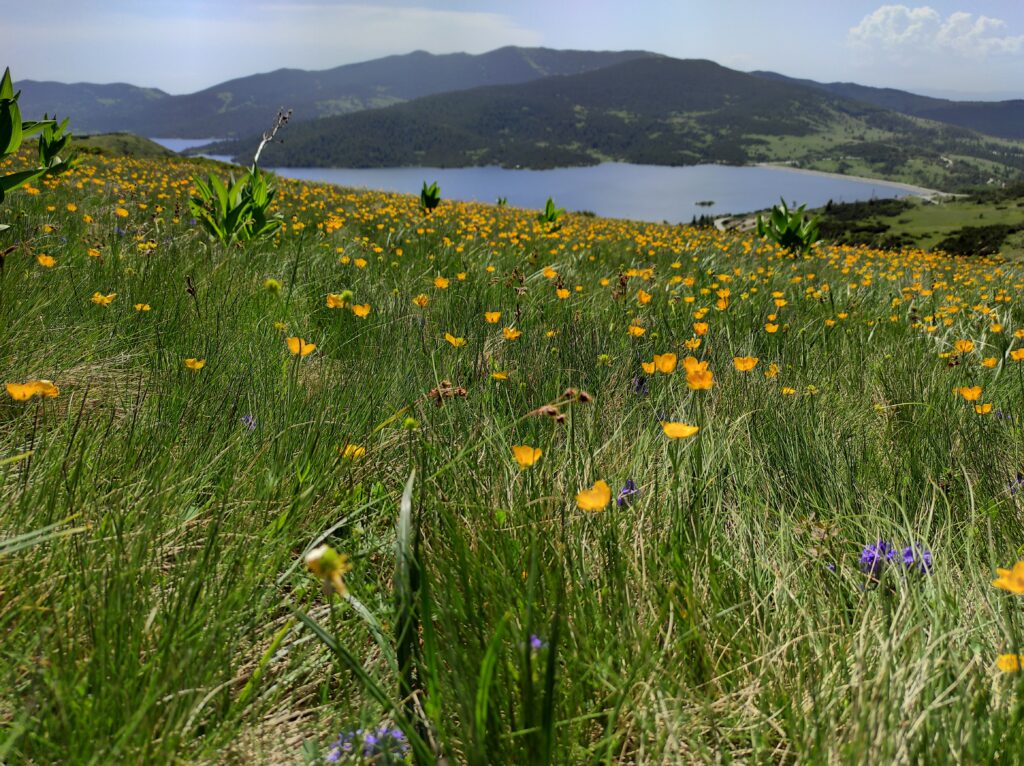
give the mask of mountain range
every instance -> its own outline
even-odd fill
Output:
[[[575,75],[551,76],[520,84],[482,87],[432,95],[392,106],[290,125],[283,143],[267,147],[262,160],[269,166],[324,166],[353,167],[502,165],[541,168],[619,161],[658,165],[789,163],[807,168],[898,180],[945,191],[1017,178],[1024,169],[1024,143],[986,136],[969,129],[928,120],[796,82],[735,71],[710,61],[643,57]],[[258,137],[207,146],[206,151],[248,159]]]
[[[188,138],[228,137],[252,134],[267,128],[280,108],[292,108],[295,122],[391,105],[441,92],[484,86],[523,83],[549,76],[578,74],[634,59],[656,56],[644,51],[600,52],[508,47],[477,55],[460,53],[439,55],[418,51],[320,71],[286,69],[230,80],[192,94],[172,95],[160,90],[119,83],[106,85],[18,80],[22,93],[20,104],[24,114],[72,114],[74,128],[80,132],[131,132],[145,136]]]

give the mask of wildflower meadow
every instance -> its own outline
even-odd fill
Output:
[[[5,197],[0,214],[0,384],[0,762],[14,764],[283,764],[346,763],[549,764],[1010,764],[1024,762],[1024,599],[1024,303],[1024,266],[1003,259],[819,245],[795,253],[752,235],[634,222],[475,204],[351,190],[259,176],[276,189],[262,237],[218,237],[189,204],[210,173],[227,178],[228,168],[202,160],[141,160],[91,154],[63,173],[38,177]],[[0,164],[11,173],[30,163],[23,152]]]

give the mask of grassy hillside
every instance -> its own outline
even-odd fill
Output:
[[[525,82],[548,76],[579,73],[640,57],[655,55],[638,51],[607,52],[508,47],[477,55],[459,53],[440,55],[419,51],[318,71],[283,69],[230,80],[191,94],[175,95],[131,86],[19,82],[23,89],[22,108],[32,114],[55,109],[74,114],[79,129],[91,131],[128,131],[147,136],[201,138],[243,135],[264,131],[280,108],[291,108],[296,122],[384,106],[435,93],[491,85]]]
[[[148,139],[128,133],[108,133],[75,137],[74,145],[79,153],[103,154],[152,159],[174,157],[175,153]]]
[[[0,285],[0,429],[0,761],[23,764],[318,764],[332,752],[348,763],[382,763],[381,749],[416,741],[418,763],[514,764],[819,763],[1018,763],[1023,676],[998,670],[1018,666],[1024,601],[990,582],[1024,547],[1020,488],[1023,457],[1022,268],[999,260],[826,246],[798,259],[740,234],[570,216],[554,231],[526,211],[446,202],[425,217],[413,198],[282,181],[279,204],[288,224],[278,240],[236,249],[211,245],[185,212],[193,163],[93,156],[71,174],[9,195],[0,214],[10,224]],[[344,597],[325,590],[303,560],[325,542],[348,557]],[[384,742],[355,741],[354,730],[381,730]]]
[[[649,57],[574,76],[552,77],[521,85],[485,88],[431,96],[396,106],[297,125],[287,131],[284,143],[268,147],[265,160],[272,165],[361,167],[488,165],[543,167],[591,164],[607,160],[669,165],[715,162],[734,164],[783,161],[804,167],[899,180],[945,189],[985,183],[991,179],[1018,178],[1024,168],[1024,144],[983,137],[969,131],[920,120],[797,85],[772,81],[724,68],[712,62]],[[214,146],[213,153],[241,154],[257,142],[253,139]]]
[[[974,130],[987,135],[1014,140],[1024,139],[1024,100],[1018,99],[1003,101],[958,101],[924,96],[890,88],[877,88],[851,83],[820,83],[812,80],[792,78],[770,72],[753,72],[757,76],[778,81],[783,81],[815,88],[844,98],[860,101],[905,114]]]

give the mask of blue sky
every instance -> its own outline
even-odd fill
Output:
[[[794,76],[896,87],[931,93],[974,94],[979,97],[1024,97],[1024,3],[1019,0],[966,0],[896,3],[873,0],[618,0],[614,2],[587,0],[395,0],[352,2],[325,0],[2,0],[5,50],[0,64],[10,64],[16,78],[101,82],[125,81],[178,93],[197,90],[234,77],[284,67],[320,69],[413,50],[481,52],[505,45],[595,49],[646,49],[682,58],[709,58],[739,70],[770,69]]]

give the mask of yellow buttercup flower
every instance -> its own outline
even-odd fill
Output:
[[[439,276],[434,279],[434,286],[438,289],[447,289],[450,283],[448,279],[440,276]]]
[[[656,365],[654,361],[650,362],[641,362],[641,366],[644,372],[649,375],[653,375],[656,370]]]
[[[557,288],[556,291],[556,295],[558,299],[563,300],[567,299],[570,294],[570,290],[563,288]]]
[[[982,367],[988,368],[992,368],[996,367],[998,363],[998,359],[995,357],[987,357],[982,359],[980,363]]]
[[[9,396],[16,401],[26,401],[34,397],[56,398],[59,394],[59,390],[50,380],[30,380],[24,383],[7,383],[5,387]]]
[[[117,293],[112,293],[105,295],[99,292],[95,292],[91,298],[91,301],[95,304],[105,306],[109,305],[116,297]]]
[[[972,352],[975,345],[973,341],[960,339],[954,342],[954,352],[961,354],[966,354]]]
[[[628,329],[629,334],[634,337],[639,337],[645,334],[646,329],[637,325],[630,325]]]
[[[665,436],[671,439],[684,439],[692,437],[700,430],[698,426],[691,425],[679,422],[663,422],[661,423]]]
[[[183,360],[184,366],[189,369],[195,371],[201,370],[205,365],[205,359],[187,358]]]
[[[996,661],[996,665],[999,670],[1004,673],[1011,673],[1018,672],[1021,668],[1023,659],[1021,655],[1013,654],[1003,654],[998,657]]]
[[[577,505],[581,510],[596,512],[604,509],[610,501],[611,497],[611,490],[608,484],[602,480],[597,480],[592,487],[580,491],[576,496]]]
[[[982,388],[979,386],[974,386],[972,387],[960,387],[956,392],[968,402],[976,401],[982,396]]]
[[[650,303],[652,299],[652,295],[648,293],[642,289],[639,289],[637,293],[637,300],[639,304],[644,305]]]
[[[1017,561],[1011,570],[997,568],[996,572],[998,576],[992,583],[994,587],[999,588],[1018,595],[1024,595],[1024,561]]]
[[[974,407],[976,413],[980,415],[987,414],[991,413],[993,407],[992,403],[985,403],[983,404],[976,404]]]
[[[413,304],[420,308],[424,308],[428,305],[429,301],[429,297],[424,294],[419,294],[412,299]]]
[[[533,466],[542,455],[542,451],[538,448],[524,445],[512,446],[513,456],[521,469]]]
[[[655,354],[653,358],[653,364],[657,371],[664,374],[671,374],[675,371],[677,364],[677,356],[673,353],[667,353],[661,355]]]
[[[53,268],[56,262],[54,258],[48,255],[44,254],[39,254],[35,257],[39,265],[45,268]]]
[[[484,313],[484,317],[486,322],[490,324],[496,324],[500,319],[501,315],[501,311],[490,311]]]
[[[151,310],[150,304],[146,303],[138,303],[133,306],[137,312],[147,312]]]
[[[316,349],[316,345],[308,342],[301,338],[297,337],[289,337],[285,339],[290,353],[302,357],[306,356]]]
[[[504,381],[508,380],[508,373],[503,371],[496,371],[492,372],[490,377],[494,380],[499,381]]]
[[[1010,358],[1016,362],[1024,361],[1024,348],[1020,349],[1009,351]]]
[[[749,356],[743,357],[734,357],[733,361],[735,369],[740,372],[748,372],[754,369],[759,360],[758,358]]]
[[[361,459],[366,454],[366,449],[362,446],[351,444],[347,444],[337,450],[343,459],[354,461]]]
[[[370,304],[356,304],[352,306],[352,311],[355,316],[361,318],[366,318],[370,314],[371,310]]]
[[[519,338],[523,334],[520,330],[510,327],[504,327],[503,330],[503,336],[506,340],[513,341]]]
[[[458,348],[465,346],[466,342],[465,338],[461,337],[457,337],[451,334],[446,332],[444,337],[447,342],[453,347]]]

